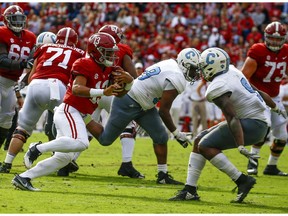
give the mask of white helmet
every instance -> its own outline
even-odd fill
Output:
[[[43,33],[39,34],[36,40],[36,46],[41,46],[39,45],[51,43],[54,44],[56,41],[56,35],[54,33],[50,32],[41,32]]]
[[[200,63],[200,53],[197,49],[193,48],[186,48],[181,51],[180,52],[177,57],[177,61],[178,65],[182,71],[186,80],[192,83],[200,78],[199,61]]]
[[[209,48],[207,49],[201,53],[201,60],[200,65],[202,73],[203,78],[207,81],[211,81],[214,76],[218,74],[226,73],[228,71],[230,62],[230,58],[228,54],[222,49],[218,48]]]

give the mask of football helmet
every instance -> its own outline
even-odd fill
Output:
[[[56,41],[56,35],[54,33],[50,32],[41,32],[43,33],[39,34],[36,40],[36,46],[41,46],[39,45],[51,43],[54,44]]]
[[[78,41],[78,34],[72,28],[68,27],[64,27],[59,30],[56,35],[56,43],[58,44],[62,44],[66,46],[70,46],[75,47],[77,45]]]
[[[124,38],[123,32],[118,26],[114,25],[104,25],[104,26],[100,28],[98,32],[103,32],[111,35],[115,39],[117,44]]]
[[[11,5],[4,11],[3,15],[4,19],[4,23],[8,28],[14,32],[18,33],[22,31],[25,27],[27,18],[22,9],[22,8],[17,5]]]
[[[197,49],[193,48],[186,48],[181,51],[180,52],[177,57],[177,61],[178,65],[182,71],[186,80],[192,83],[193,83],[200,78],[200,69],[199,65],[200,59],[200,53]]]
[[[222,49],[218,48],[209,48],[204,51],[201,54],[200,66],[202,75],[205,80],[208,81],[212,81],[213,78],[217,75],[225,73],[229,70],[230,58],[228,54]]]
[[[270,50],[275,52],[281,49],[283,46],[286,40],[286,31],[287,33],[286,27],[279,22],[275,21],[267,25],[264,31],[264,38],[265,44]]]
[[[101,33],[96,33],[91,36],[88,40],[87,49],[87,53],[93,58],[95,62],[105,65],[107,67],[115,66],[117,57],[115,53],[115,52],[119,50],[115,40],[111,35],[106,33],[100,32]]]

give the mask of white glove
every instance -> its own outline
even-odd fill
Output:
[[[271,108],[271,112],[272,111],[278,114],[278,115],[282,115],[285,119],[287,118],[287,114],[285,110],[278,109],[280,108],[277,106],[275,108]]]
[[[261,157],[255,153],[252,153],[247,150],[243,145],[239,145],[241,146],[238,146],[238,149],[241,154],[245,156],[249,159],[258,159]]]
[[[188,144],[192,145],[191,139],[190,141],[192,135],[191,133],[187,133],[181,132],[177,129],[173,132],[171,133],[175,136],[173,137],[179,142],[177,143],[181,143],[179,144],[183,146],[181,147],[187,148]],[[190,140],[189,138],[190,135]]]

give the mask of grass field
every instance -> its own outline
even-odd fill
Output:
[[[34,192],[15,190],[11,183],[14,173],[22,173],[25,169],[22,163],[24,152],[20,153],[15,160],[10,174],[0,174],[0,214],[30,214],[34,213],[59,214],[65,213],[86,214],[123,214],[127,213],[140,214],[212,214],[216,213],[221,214],[231,213],[238,214],[288,214],[288,178],[263,176],[262,172],[267,161],[269,152],[267,144],[262,149],[257,183],[243,204],[231,204],[230,201],[235,198],[236,194],[231,192],[235,185],[227,176],[216,169],[208,161],[199,181],[199,193],[201,201],[172,202],[167,200],[184,186],[162,185],[157,185],[155,176],[157,172],[156,160],[150,138],[138,138],[134,153],[133,163],[138,170],[145,174],[146,179],[132,179],[116,175],[121,162],[121,146],[119,141],[108,147],[100,146],[94,139],[91,143],[89,149],[83,152],[78,161],[80,169],[68,177],[58,177],[54,174],[36,179],[32,182],[34,187],[41,188],[41,192]],[[192,147],[185,149],[172,139],[169,143],[168,169],[175,179],[185,182],[186,177],[187,161]],[[245,171],[247,160],[235,150],[230,150],[225,153],[241,171]],[[286,148],[279,162],[279,167],[288,172],[287,153]],[[45,142],[47,139],[43,133],[34,134],[25,146],[25,151],[30,142],[41,140]],[[5,156],[6,152],[0,150],[1,161]],[[40,160],[50,154],[41,155]]]

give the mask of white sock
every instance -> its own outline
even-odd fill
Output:
[[[129,138],[125,137],[127,138],[122,138],[120,141],[122,145],[122,162],[128,162],[132,161],[132,159],[135,143],[135,139],[133,138]]]
[[[251,149],[250,152],[258,155],[260,154],[260,149],[262,148],[256,148],[252,146],[251,145]]]
[[[60,138],[53,140],[49,142],[38,145],[37,144],[37,148],[41,153],[48,152],[77,152],[85,150],[88,146],[85,146],[84,143],[81,142],[75,139],[68,137],[60,137]]]
[[[270,154],[268,161],[268,165],[277,165],[279,158],[279,156],[277,156],[277,157]]]
[[[6,155],[4,162],[7,163],[13,164],[12,163],[13,161],[16,156],[17,155],[11,154],[8,152]]]
[[[159,164],[157,165],[158,169],[158,172],[163,171],[161,172],[167,173],[168,169],[167,164]]]
[[[218,154],[210,160],[210,163],[220,170],[221,171],[225,173],[234,181],[235,181],[239,178],[242,173],[233,165],[223,153],[220,153]]]
[[[206,159],[200,154],[192,152],[190,154],[188,165],[187,175],[186,184],[192,186],[197,186],[197,183],[203,169],[206,163]]]

